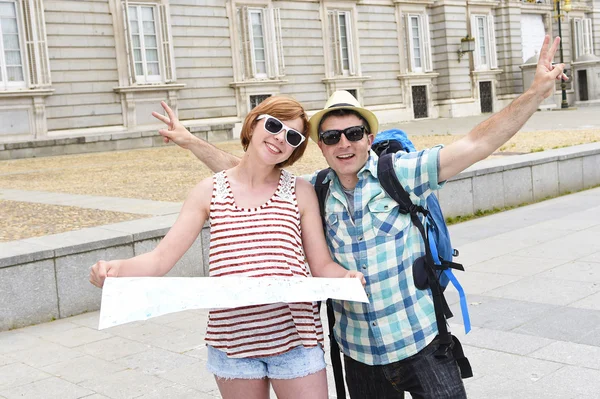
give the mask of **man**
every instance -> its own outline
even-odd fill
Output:
[[[352,399],[402,398],[407,391],[415,398],[466,398],[466,393],[454,358],[439,359],[433,355],[438,345],[436,337],[438,332],[430,290],[419,290],[414,285],[411,267],[415,259],[424,254],[424,246],[419,232],[411,223],[410,216],[399,214],[397,205],[383,190],[377,179],[377,157],[370,149],[379,124],[375,115],[364,108],[347,92],[336,92],[329,99],[325,108],[312,116],[310,136],[317,143],[332,170],[327,177],[331,182],[325,205],[325,232],[330,251],[335,261],[349,269],[363,272],[367,281],[366,289],[370,304],[334,301],[335,321],[334,335],[343,353],[348,390]],[[443,182],[491,154],[514,135],[537,109],[543,100],[554,93],[556,80],[565,79],[564,64],[551,65],[560,39],[557,37],[550,46],[550,38],[546,35],[532,86],[507,107],[477,126],[465,137],[445,147],[437,147],[413,153],[397,153],[394,158],[394,167],[399,180],[415,203],[423,205],[431,192],[440,188]],[[190,150],[213,170],[218,171],[237,164],[238,159],[188,134],[167,106],[169,117],[153,114],[169,125],[169,129],[160,131],[167,141],[171,140]]]

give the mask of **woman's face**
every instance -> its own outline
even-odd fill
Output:
[[[276,165],[287,160],[291,155],[295,149],[288,141],[294,144],[298,142],[298,137],[294,132],[290,132],[289,128],[302,133],[304,125],[301,118],[297,118],[292,120],[284,120],[274,119],[283,125],[279,132],[273,133],[273,125],[278,126],[278,123],[270,123],[274,121],[269,121],[269,116],[258,120],[253,131],[250,143],[266,163]],[[270,129],[264,128],[267,123]],[[286,134],[288,136],[286,141]]]

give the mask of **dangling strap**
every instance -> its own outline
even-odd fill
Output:
[[[463,266],[452,262],[441,262],[443,263],[436,262],[436,265],[441,266],[444,268],[443,272],[450,282],[452,283],[459,294],[461,311],[465,333],[466,335],[471,329],[470,317],[468,311],[468,307],[466,299],[466,295],[463,288],[456,277],[452,272],[452,268],[455,268],[464,270]],[[436,246],[430,241],[430,249],[435,263],[435,259],[440,259]]]
[[[443,271],[449,280],[454,286],[459,294],[461,311],[463,320],[464,329],[466,334],[471,331],[471,326],[470,317],[468,311],[468,307],[465,293],[463,288],[454,274],[453,275],[452,269],[449,268]]]
[[[327,299],[326,303],[328,323],[330,344],[330,355],[332,366],[337,397],[339,399],[346,399],[346,395],[344,381],[340,351],[339,345],[335,339],[334,334],[335,316],[333,308],[333,304],[331,299]],[[316,179],[315,188],[319,204],[319,208],[324,230],[324,232],[326,227],[325,220],[325,203],[329,188],[329,182],[323,183],[330,170],[331,169],[322,169],[318,174]],[[321,302],[319,302],[319,312],[321,307]]]

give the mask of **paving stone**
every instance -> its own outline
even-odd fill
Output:
[[[171,386],[159,389],[150,393],[143,395],[138,398],[142,399],[215,399],[215,396],[205,393],[196,390],[179,384],[176,384]]]
[[[496,258],[473,265],[468,266],[465,270],[469,273],[473,271],[479,272],[514,275],[517,276],[527,276],[534,275],[555,267],[564,263],[564,260],[557,259],[539,258],[524,257],[509,255],[503,255]],[[461,275],[459,274],[459,280]]]
[[[17,362],[15,360],[7,356],[1,355],[0,356],[0,367],[6,365]]]
[[[174,385],[170,382],[153,376],[149,376],[135,370],[125,370],[109,375],[94,377],[80,383],[79,385],[106,396],[116,399],[122,399],[135,398],[169,386]]]
[[[111,335],[107,333],[82,326],[66,331],[47,335],[45,338],[46,340],[60,344],[69,348],[71,348],[90,343],[106,339],[111,337]]]
[[[460,261],[463,265],[469,265],[478,263],[492,259],[503,255],[512,254],[516,251],[529,248],[532,246],[525,240],[521,239],[518,237],[511,237],[505,235],[502,239],[496,236],[474,241],[464,245],[462,245],[459,249],[460,254],[456,261]]]
[[[472,347],[467,345],[467,352],[469,355],[469,360],[473,368],[474,373],[479,376],[492,375],[508,378],[512,380],[514,384],[521,383],[535,382],[561,368],[563,365],[558,363],[542,360],[486,349]]]
[[[167,325],[174,322],[196,317],[197,313],[192,310],[184,310],[186,311],[177,312],[155,317],[149,320],[149,322],[163,325]]]
[[[208,322],[208,315],[203,315],[198,314],[193,317],[175,321],[166,325],[170,327],[191,332],[200,332],[204,334],[206,330]]]
[[[0,392],[4,392],[15,387],[28,384],[33,382],[51,377],[50,375],[46,373],[21,363],[13,363],[0,367]]]
[[[508,331],[527,323],[543,318],[551,317],[555,307],[551,305],[506,299],[483,296],[469,295],[469,310],[471,317],[471,321],[473,326],[504,331]],[[558,339],[551,336],[550,338]]]
[[[61,399],[76,399],[84,397],[88,397],[95,392],[89,390],[71,383],[55,377],[51,377],[46,379],[17,387],[14,387],[9,390],[3,391],[0,392],[1,394],[6,396],[7,399],[28,398]]]
[[[159,337],[154,338],[150,343],[157,347],[177,353],[182,353],[198,347],[204,343],[205,330],[198,332],[193,332],[182,330],[176,330],[175,332]]]
[[[459,280],[465,291],[467,293],[471,295],[478,294],[482,294],[494,290],[495,288],[504,286],[519,280],[519,279],[523,277],[501,274],[487,273],[471,271],[466,266],[465,268],[469,272],[462,273],[458,276]]]
[[[578,260],[585,262],[593,262],[600,263],[600,251],[598,251],[580,259]]]
[[[565,280],[600,283],[600,264],[593,262],[573,261],[575,262],[569,262],[542,273],[539,277],[560,280]]]
[[[600,370],[600,347],[587,345],[578,344],[570,342],[556,341],[528,355],[531,357],[563,363],[571,365]]]
[[[207,393],[218,389],[217,385],[212,374],[206,369],[206,364],[200,361],[193,364],[180,367],[163,374],[160,377],[167,380],[188,386],[199,391]]]
[[[72,323],[82,326],[85,326],[90,328],[97,329],[99,322],[99,311],[95,311],[93,312],[89,312],[74,316],[69,317],[67,320]]]
[[[563,392],[567,386],[573,397],[590,399],[594,398],[598,398],[598,392],[600,392],[600,371],[587,368],[572,366],[565,366],[553,373],[546,376],[540,382],[548,392]]]
[[[125,369],[125,367],[113,362],[109,362],[89,356],[84,356],[50,365],[42,368],[45,372],[73,383],[78,384],[83,381],[95,378],[101,378],[110,376],[117,372]]]
[[[582,257],[587,256],[600,250],[600,242],[595,235],[590,235],[587,231],[583,231],[565,235],[558,239],[546,242],[545,243],[514,252],[513,254],[520,256],[539,257],[541,253],[546,257],[559,259],[563,259],[568,261],[575,260]]]
[[[196,348],[183,352],[183,355],[189,356],[198,359],[202,360],[206,362],[208,359],[208,353],[207,349],[206,344],[201,344],[196,347]],[[326,359],[328,358],[326,355]]]
[[[476,399],[481,398],[506,399],[535,399],[539,398],[550,399],[575,399],[575,396],[569,394],[568,389],[563,389],[559,391],[555,391],[545,392],[544,387],[539,387],[540,381],[530,381],[523,383],[516,384],[512,379],[505,376],[486,375],[479,378],[472,378],[464,380],[467,393],[467,397]]]
[[[121,358],[116,361],[116,363],[126,366],[128,368],[140,371],[147,375],[160,375],[182,366],[194,364],[198,362],[199,360],[189,356],[178,354],[165,350],[157,348],[150,348],[142,352]]]
[[[134,354],[149,350],[150,346],[120,337],[113,337],[88,344],[81,345],[76,348],[80,353],[96,357],[108,361],[112,361]]]
[[[486,349],[510,353],[518,355],[526,355],[539,349],[550,345],[555,341],[548,339],[509,332],[479,328],[471,332],[462,338],[461,342],[465,345]]]
[[[600,293],[597,293],[570,304],[571,307],[586,309],[590,309],[600,311]]]
[[[19,332],[25,333],[31,335],[42,338],[47,335],[57,333],[64,332],[77,327],[80,325],[74,323],[72,319],[60,319],[49,322],[38,324],[20,329]]]
[[[566,280],[543,278],[539,276],[524,277],[520,280],[489,291],[486,294],[491,296],[542,303],[546,303],[556,305],[566,305],[574,302],[600,291],[600,285],[593,282],[570,281]]]
[[[575,341],[582,344],[583,344],[600,347],[600,325],[599,323],[595,329],[590,329],[586,335],[585,333],[582,337]]]
[[[44,342],[44,341],[37,337],[30,335],[24,333],[19,330],[14,330],[0,333],[0,354],[6,354],[17,351],[26,350],[33,347],[38,346]]]
[[[12,358],[28,365],[32,367],[39,368],[63,361],[75,358],[82,356],[82,354],[76,351],[54,343],[45,341],[42,343],[34,347],[24,350],[10,353],[5,356]]]
[[[526,334],[548,338],[556,340],[580,343],[586,343],[588,334],[595,331],[600,324],[600,311],[573,308],[569,307],[560,307],[553,310],[540,317],[522,324],[511,331],[518,333]]]
[[[152,323],[148,321],[139,321],[141,322],[130,323],[114,327],[107,329],[111,334],[126,338],[131,340],[145,343],[149,343],[156,339],[175,332],[176,329],[163,325]]]

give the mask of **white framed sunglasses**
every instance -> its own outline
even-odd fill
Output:
[[[271,134],[275,135],[279,133],[283,130],[285,130],[285,139],[288,145],[295,148],[301,145],[306,139],[304,135],[298,131],[294,129],[289,127],[282,122],[278,119],[274,117],[267,114],[262,114],[256,120],[264,120],[264,126],[265,130]]]

